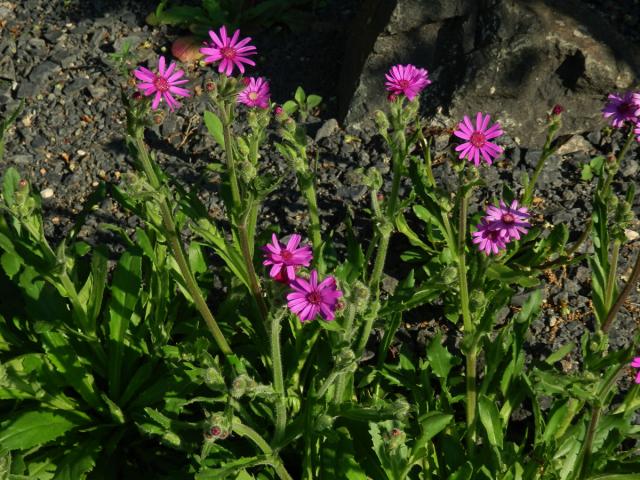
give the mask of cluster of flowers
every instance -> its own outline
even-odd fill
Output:
[[[609,95],[607,103],[602,111],[604,118],[609,119],[613,127],[620,128],[629,122],[633,127],[637,139],[640,143],[640,92],[632,92],[630,91],[623,94],[613,93]]]
[[[248,57],[257,54],[256,47],[249,44],[251,37],[240,39],[240,31],[236,30],[232,36],[227,35],[226,27],[222,26],[217,33],[213,31],[208,31],[211,41],[199,50],[204,56],[204,63],[210,63],[219,62],[218,71],[230,77],[236,67],[241,74],[245,74],[245,65],[256,66],[254,62]],[[153,110],[157,109],[161,101],[165,101],[172,112],[180,104],[173,96],[190,97],[190,92],[186,89],[179,86],[190,81],[184,77],[184,70],[176,70],[176,62],[171,62],[167,68],[165,57],[159,56],[157,72],[152,71],[144,67],[139,67],[133,71],[134,75],[141,82],[136,85],[146,97],[154,95],[151,106]],[[243,79],[245,87],[237,96],[237,102],[253,108],[268,109],[270,102],[269,83],[262,77],[248,77]]]
[[[493,206],[489,206],[476,231],[472,233],[473,243],[477,245],[480,251],[484,251],[486,255],[497,254],[502,250],[506,249],[506,245],[510,242],[521,238],[521,234],[525,235],[530,227],[528,220],[529,215],[527,207],[520,207],[517,200],[512,201],[509,206],[501,199],[499,207]]]
[[[264,252],[264,266],[270,266],[269,276],[277,281],[287,284],[293,290],[287,296],[288,308],[299,317],[302,322],[313,320],[319,315],[326,321],[332,321],[335,317],[335,311],[338,305],[338,300],[343,294],[338,288],[334,276],[328,276],[319,283],[318,271],[311,270],[308,280],[296,274],[301,267],[309,267],[313,257],[310,245],[300,245],[301,236],[297,234],[292,234],[286,244],[280,242],[275,234],[272,234],[272,242],[262,247]]]

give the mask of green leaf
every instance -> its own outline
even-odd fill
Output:
[[[11,208],[15,203],[15,192],[18,186],[20,179],[20,175],[16,169],[10,166],[6,171],[3,177],[3,196],[8,207]]]
[[[356,459],[353,440],[346,427],[341,427],[336,430],[328,433],[320,457],[320,469],[319,480],[332,480],[336,479],[357,480],[365,480],[368,478]]]
[[[296,112],[298,108],[298,104],[295,102],[291,100],[285,102],[282,106],[283,110],[289,115],[291,115]]]
[[[528,272],[516,270],[505,265],[494,263],[489,266],[487,270],[487,278],[498,280],[507,284],[517,284],[523,287],[528,288],[536,286],[540,283],[539,279]]]
[[[308,109],[312,109],[318,106],[322,101],[322,97],[312,94],[307,97],[307,107]]]
[[[581,175],[581,180],[586,181],[590,181],[593,177],[593,173],[590,165],[589,164],[585,164],[582,168]]]
[[[471,480],[473,473],[473,465],[469,462],[467,462],[463,465],[450,476],[449,475],[448,480]]]
[[[587,479],[589,480],[640,480],[640,474],[636,473],[632,473],[630,474],[607,474],[594,476]]]
[[[451,370],[456,363],[455,358],[448,351],[445,346],[441,344],[442,335],[439,331],[427,346],[427,355],[432,369],[435,375],[442,379],[446,379]]]
[[[11,279],[20,271],[22,260],[18,255],[13,253],[5,252],[0,258],[0,262],[7,276]]]
[[[294,98],[299,105],[303,105],[304,104],[306,99],[306,95],[302,87],[297,87]]]
[[[141,257],[134,255],[127,250],[122,256],[115,271],[111,288],[112,296],[109,306],[109,328],[110,350],[108,370],[110,394],[111,398],[117,398],[120,392],[121,373],[124,356],[125,338],[131,319],[134,314],[141,287]]]
[[[223,126],[222,122],[218,116],[212,112],[208,111],[204,111],[204,117],[205,125],[207,129],[210,134],[218,144],[224,148],[225,143],[224,141]]]
[[[88,417],[75,412],[50,411],[41,409],[36,411],[28,411],[17,414],[13,413],[11,419],[3,423],[0,435],[0,447],[9,450],[24,450],[45,444],[59,437],[74,428],[88,423]]]
[[[551,365],[558,361],[562,359],[572,351],[576,346],[574,342],[570,342],[564,345],[550,355],[545,359],[545,363]]]
[[[485,428],[489,442],[495,447],[502,449],[503,443],[503,432],[498,409],[497,408],[494,401],[483,395],[479,395],[478,411],[481,422]]]
[[[97,457],[102,448],[100,442],[100,438],[88,441],[84,441],[80,444],[75,446],[66,452],[57,467],[54,480],[82,480],[86,479],[88,473],[92,471],[95,466]]]

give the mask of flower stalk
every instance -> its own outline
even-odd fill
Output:
[[[185,283],[186,287],[193,299],[196,307],[207,325],[218,347],[225,356],[233,355],[232,350],[207,304],[189,266],[172,213],[166,198],[163,196],[158,202],[165,232],[175,259]],[[157,175],[143,137],[144,132],[143,128],[137,128],[133,134],[133,141],[144,172],[150,184],[155,190],[160,191],[162,186],[160,180]]]
[[[285,390],[280,343],[281,321],[287,310],[283,308],[280,312],[272,316],[270,328],[269,332],[270,338],[274,388],[277,397],[275,401],[275,429],[273,441],[277,443],[281,440],[285,430],[287,418]]]

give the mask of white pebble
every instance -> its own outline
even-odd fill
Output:
[[[46,188],[40,192],[40,194],[43,199],[47,199],[53,197],[54,195],[54,190],[51,188]]]

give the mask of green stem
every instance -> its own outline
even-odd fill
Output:
[[[278,455],[274,453],[268,443],[256,431],[245,425],[238,419],[234,417],[234,421],[232,427],[233,431],[239,435],[249,439],[266,455],[271,458],[269,462],[279,476],[281,480],[293,480],[293,478],[287,471]]]
[[[635,138],[633,128],[631,128],[627,137],[625,144],[616,157],[616,162],[612,170],[608,174],[603,187],[602,191],[606,199],[612,182],[627,152],[631,146]]]
[[[613,247],[606,284],[604,303],[607,310],[611,309],[612,304],[613,300],[613,296],[616,288],[616,279],[618,260],[621,245],[621,241],[619,239],[615,239],[614,242]]]
[[[276,415],[275,424],[274,442],[280,441],[285,430],[287,417],[285,392],[280,343],[281,321],[286,311],[284,308],[282,311],[272,317],[271,322],[270,337],[272,361],[274,390],[277,396],[275,404],[275,411]]]
[[[263,319],[263,321],[266,321],[268,317],[268,309],[266,305],[262,291],[253,262],[253,256],[251,252],[251,246],[246,223],[244,219],[238,226],[238,235],[242,254],[246,267],[251,291]]]
[[[550,147],[553,140],[553,134],[552,130],[549,130],[541,156],[537,163],[532,177],[525,189],[522,199],[522,205],[529,205],[531,201],[538,178],[548,157],[552,155],[556,149]]]
[[[353,324],[355,319],[356,307],[353,302],[348,303],[343,341],[350,342],[352,336]],[[336,385],[335,396],[334,394],[333,403],[337,405],[343,401],[344,393],[346,389],[348,379],[351,375],[344,373],[339,375]]]
[[[640,278],[640,253],[636,256],[636,261],[629,279],[621,293],[619,294],[617,299],[613,306],[610,308],[606,318],[602,326],[602,332],[607,333],[616,317],[618,312],[627,298],[634,289]]]
[[[198,310],[205,321],[218,347],[225,356],[232,355],[232,351],[207,304],[189,266],[173,217],[172,212],[164,196],[159,202],[161,216],[165,231],[174,257],[179,268],[187,289],[191,295]],[[145,143],[143,139],[143,131],[139,130],[135,135],[134,140],[142,167],[152,187],[158,191],[161,187],[161,183],[155,171]]]
[[[317,197],[313,177],[308,169],[298,175],[309,175],[306,179],[300,178],[299,181],[303,187],[302,192],[307,202],[309,210],[310,226],[310,230],[312,242],[313,253],[319,273],[324,273],[325,269],[325,264],[321,252],[322,242],[320,217],[317,202]],[[307,161],[305,156],[305,166]]]
[[[235,217],[237,212],[241,210],[242,202],[233,153],[233,150],[231,138],[231,111],[230,113],[231,105],[227,108],[223,102],[219,107],[222,116],[224,147],[231,191],[233,204],[231,210],[232,216]]]
[[[470,189],[465,193],[462,172],[460,178],[460,186],[458,191],[459,203],[459,218],[457,252],[460,299],[465,337],[473,339],[475,331],[469,308],[469,298],[465,249],[467,233],[467,212]],[[477,399],[476,368],[477,348],[475,342],[470,348],[466,356],[466,405],[467,427],[467,443],[469,455],[474,451],[476,439],[476,403]]]

